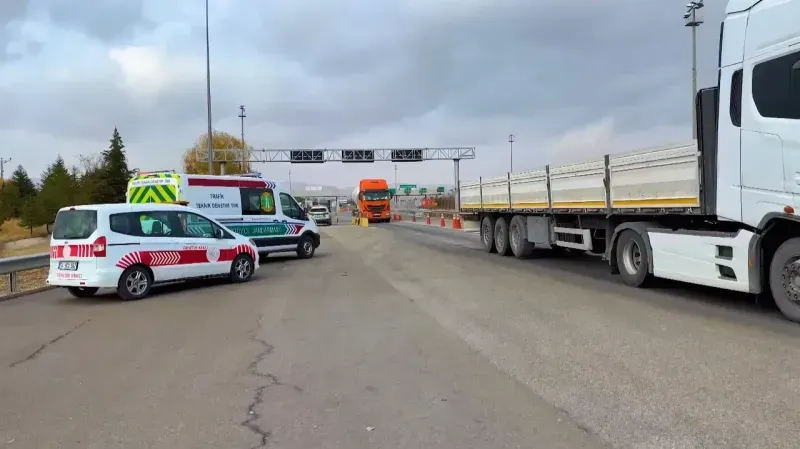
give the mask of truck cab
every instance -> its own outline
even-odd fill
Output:
[[[393,196],[389,190],[388,184],[385,179],[362,179],[354,190],[352,198],[358,209],[355,214],[360,217],[367,218],[369,222],[388,222],[391,218],[391,200]]]

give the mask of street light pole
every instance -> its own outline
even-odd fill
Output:
[[[242,152],[241,156],[242,160],[240,163],[240,171],[243,171],[245,162],[244,163],[244,159],[246,154],[246,147],[244,135],[244,118],[246,117],[245,110],[245,106],[240,104],[240,112],[238,116],[241,120],[241,140]]]
[[[9,162],[13,159],[10,158],[6,159],[0,158],[0,180],[3,184],[4,186],[5,182],[4,173],[4,169],[5,163]]]
[[[697,27],[704,22],[702,16],[698,14],[698,10],[704,7],[703,0],[690,1],[687,5],[687,10],[683,16],[686,27],[691,27],[692,31],[692,95],[691,99],[692,121],[692,139],[697,139],[696,112],[695,99],[697,92]]]
[[[508,141],[510,145],[510,172],[513,172],[513,150],[514,136],[513,134],[509,134]]]
[[[206,51],[207,87],[207,140],[208,162],[208,168],[209,174],[213,175],[213,162],[212,123],[211,100],[211,84],[210,61],[209,21],[209,0],[205,0]]]

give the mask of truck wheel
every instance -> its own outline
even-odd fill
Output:
[[[86,298],[94,296],[99,289],[96,287],[66,287],[70,294],[77,298]]]
[[[302,236],[298,244],[296,252],[299,259],[308,259],[312,258],[315,252],[314,241],[309,234]]]
[[[494,235],[495,221],[494,217],[490,216],[483,217],[481,224],[481,229],[480,234],[484,249],[487,253],[491,253],[496,252]]]
[[[535,244],[527,240],[527,228],[526,228],[523,217],[517,215],[512,218],[509,228],[509,236],[510,246],[514,256],[521,259],[530,257],[535,249]]]
[[[800,322],[800,238],[792,238],[783,243],[774,254],[769,271],[769,286],[776,304],[785,317],[793,321]]]
[[[643,239],[637,232],[630,230],[625,230],[620,236],[616,248],[616,257],[621,276],[626,284],[635,287],[645,287],[648,282],[651,278],[648,268],[648,251]]]
[[[509,229],[505,217],[500,217],[496,219],[494,231],[495,237],[495,245],[497,253],[502,256],[506,256],[510,255],[509,234]]]
[[[152,288],[153,278],[148,269],[140,265],[134,265],[125,270],[120,277],[117,289],[117,293],[123,300],[136,300],[141,299],[147,296]]]

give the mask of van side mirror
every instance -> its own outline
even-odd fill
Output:
[[[216,228],[215,226],[215,238],[220,239],[224,239],[225,237],[225,232],[220,228]]]

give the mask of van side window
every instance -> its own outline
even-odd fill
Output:
[[[284,215],[290,218],[296,219],[300,219],[301,215],[300,208],[296,202],[291,196],[287,194],[282,192],[280,194],[280,198],[282,209]]]
[[[250,188],[240,188],[242,211],[243,215],[274,215],[276,211],[274,195],[272,189]]]
[[[176,228],[177,216],[175,212],[154,211],[150,212],[134,213],[136,222],[138,222],[140,235],[147,237],[173,237],[178,234],[174,231]]]
[[[185,212],[179,212],[177,213],[182,229],[182,235],[186,237],[209,238],[214,238],[222,229],[218,226],[206,218],[193,213]],[[234,238],[229,234],[223,231],[224,238]]]
[[[752,89],[753,98],[759,113],[762,117],[788,119],[800,119],[800,50],[771,60],[762,62],[754,66],[753,70]]]

